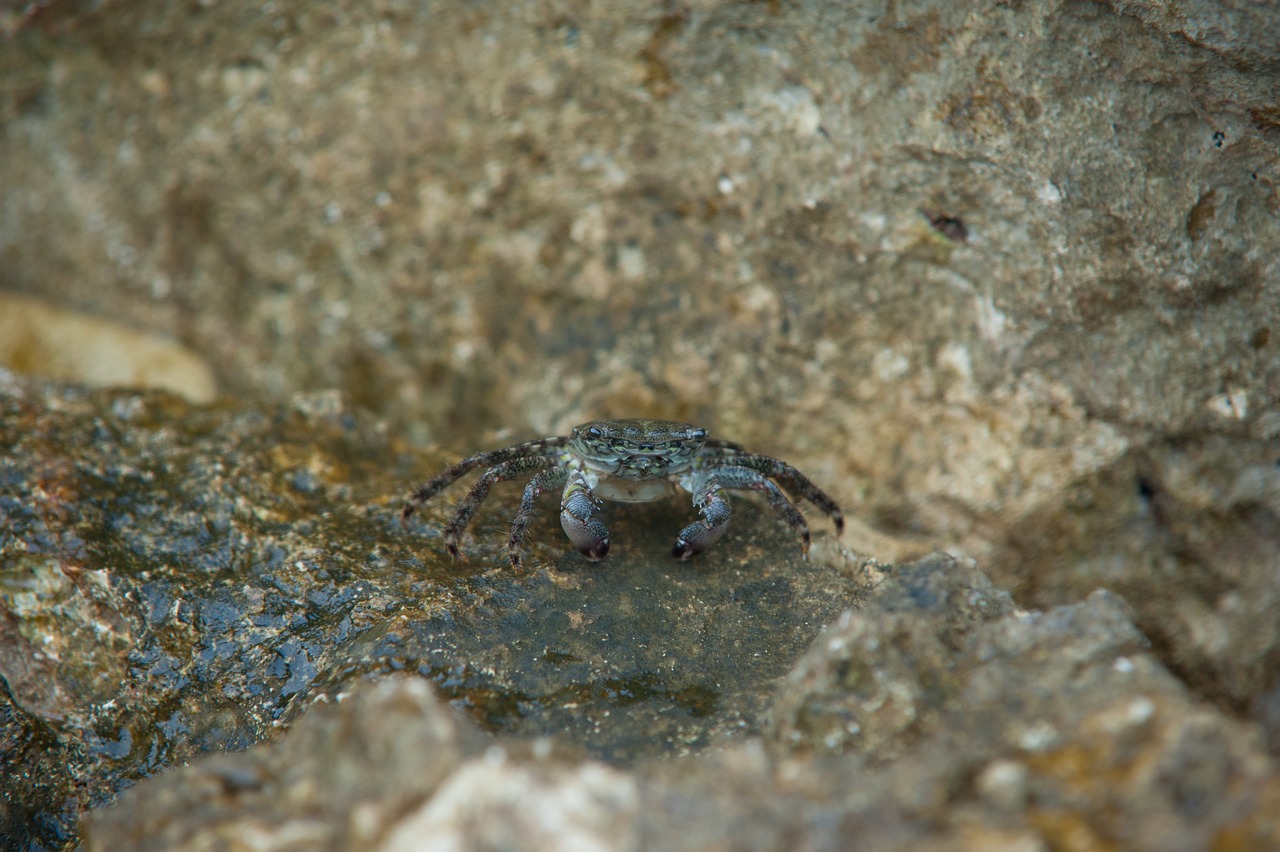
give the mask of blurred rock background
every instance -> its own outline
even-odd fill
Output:
[[[1206,707],[1256,727],[1270,755],[1280,748],[1280,62],[1280,20],[1267,3],[601,3],[179,3],[153,1],[0,6],[0,311],[38,310],[138,333],[116,349],[124,363],[158,364],[141,335],[161,335],[204,361],[181,379],[131,379],[191,393],[207,370],[223,393],[272,412],[298,391],[332,390],[382,424],[396,451],[429,447],[420,466],[402,466],[403,488],[453,453],[564,429],[591,416],[655,415],[683,418],[796,464],[839,495],[854,523],[847,544],[890,562],[941,549],[969,556],[1023,608],[1072,606],[1102,586],[1124,598],[1155,656]],[[0,351],[13,371],[75,380],[60,360],[100,363],[81,324],[17,345],[10,321]]]

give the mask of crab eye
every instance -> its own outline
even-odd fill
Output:
[[[592,425],[586,429],[588,436],[597,439],[604,437],[604,432],[600,427]]]
[[[688,437],[694,440],[701,440],[707,438],[707,430],[703,428],[693,428],[689,430]]]

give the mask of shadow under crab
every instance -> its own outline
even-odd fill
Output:
[[[609,531],[597,515],[602,500],[645,503],[682,491],[690,494],[701,518],[680,530],[671,553],[681,561],[702,552],[724,534],[731,516],[729,491],[753,491],[763,494],[771,508],[790,525],[807,553],[810,543],[808,524],[792,500],[807,499],[832,519],[838,536],[843,530],[843,515],[837,503],[796,468],[778,459],[748,452],[738,444],[709,437],[706,429],[682,422],[652,419],[618,419],[587,422],[574,428],[569,436],[548,437],[469,456],[427,481],[408,497],[401,515],[402,525],[422,505],[473,469],[486,468],[456,509],[443,531],[447,549],[456,558],[459,538],[494,484],[531,474],[511,528],[507,549],[512,566],[519,568],[524,543],[537,498],[547,491],[561,490],[561,525],[574,546],[590,561],[602,560],[609,551]]]

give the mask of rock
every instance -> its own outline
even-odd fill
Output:
[[[100,318],[65,309],[38,299],[0,293],[0,367],[57,381],[104,387],[156,388],[179,394],[196,403],[210,403],[216,396],[216,383],[211,368],[199,356],[172,340],[134,330]]]
[[[0,833],[49,845],[74,837],[73,816],[168,766],[262,742],[318,700],[335,699],[366,679],[397,671],[417,673],[486,730],[526,738],[555,734],[585,752],[620,764],[727,743],[760,728],[772,687],[828,620],[863,596],[875,578],[815,527],[814,559],[807,562],[792,532],[767,509],[741,502],[726,538],[691,566],[669,559],[670,541],[692,510],[681,503],[611,508],[614,547],[607,562],[594,567],[571,549],[549,507],[532,527],[528,572],[512,572],[506,558],[506,533],[520,489],[494,489],[458,562],[440,546],[439,529],[449,501],[432,504],[409,531],[397,522],[404,495],[424,473],[407,455],[394,451],[383,428],[330,393],[303,395],[272,415],[250,406],[193,407],[178,398],[156,393],[70,389],[4,377],[0,382],[1,580],[5,606],[0,621],[0,721],[10,808]],[[248,767],[230,774],[248,779],[258,771]]]
[[[346,701],[311,708],[277,742],[238,755],[220,756],[142,783],[85,820],[87,849],[212,849],[251,836],[257,849],[370,847],[385,850],[484,848],[690,849],[728,847],[841,849],[1110,846],[1136,849],[1269,848],[1279,842],[1280,772],[1263,752],[1257,727],[1228,718],[1194,699],[1148,652],[1122,600],[1100,591],[1079,604],[1038,612],[1020,611],[971,564],[937,556],[890,572],[858,611],[847,611],[819,636],[773,697],[775,725],[766,738],[742,738],[724,748],[621,769],[564,754],[560,738],[490,742],[445,711],[420,681],[401,676],[361,686]]]
[[[850,751],[873,755],[880,761],[891,759],[941,724],[937,717],[962,689],[955,670],[954,652],[964,646],[966,633],[978,625],[1018,611],[1007,594],[995,588],[972,564],[961,564],[941,553],[877,589],[873,613],[846,610],[797,664],[773,705],[774,737],[792,750]]]
[[[635,781],[625,773],[591,761],[569,766],[523,761],[508,767],[499,748],[459,769],[444,787],[423,808],[396,824],[379,848],[383,852],[411,852],[424,849],[621,849],[634,848],[638,798]]]
[[[899,621],[903,646],[875,666],[810,659],[804,696],[766,720],[773,689],[820,629],[865,595],[871,565],[820,539],[806,564],[748,507],[734,523],[738,553],[691,574],[645,558],[678,517],[660,506],[621,514],[616,570],[596,573],[565,560],[553,522],[531,548],[542,570],[518,580],[482,569],[500,554],[508,505],[481,516],[461,569],[433,557],[440,516],[428,514],[404,545],[390,498],[457,454],[553,433],[598,416],[676,416],[795,463],[840,496],[850,520],[847,547],[898,565],[939,550],[970,558],[1021,611],[1067,613],[1103,586],[1126,601],[1151,655],[1212,712],[1259,724],[1273,756],[1280,741],[1280,510],[1276,498],[1280,371],[1280,157],[1275,139],[1277,18],[1265,4],[1207,2],[884,6],[707,2],[659,11],[611,0],[583,9],[547,0],[480,10],[464,2],[255,6],[145,2],[125,4],[38,3],[0,18],[0,288],[183,343],[208,363],[231,398],[207,411],[158,394],[41,389],[5,378],[1,566],[8,615],[1,623],[3,770],[23,779],[3,818],[51,846],[75,841],[71,814],[176,761],[263,741],[315,699],[390,670],[417,670],[492,734],[563,731],[592,757],[624,770],[645,754],[730,749],[751,731],[821,754],[829,735],[842,760],[907,760],[913,741],[952,718],[935,707],[961,687],[942,662],[992,622],[964,605],[974,624],[936,633]],[[1015,753],[963,776],[1007,805],[1034,788],[1035,767]],[[855,616],[845,639],[863,647],[890,624]],[[982,842],[1022,843],[1027,833],[997,834],[984,822]],[[1056,811],[1065,838],[1080,824]],[[859,689],[827,694],[844,677]]]
[[[240,754],[209,757],[137,788],[137,809],[107,808],[93,815],[89,848],[155,850],[190,848],[204,844],[233,845],[251,837],[258,848],[366,848],[377,835],[371,832],[435,790],[483,738],[477,729],[460,723],[432,694],[425,680],[399,677],[368,686],[334,704],[322,702],[306,713],[276,748],[259,747]]]
[[[1280,590],[1269,556],[1280,546],[1275,505],[1236,500],[1195,518],[1207,542],[1236,542],[1227,568],[1163,514],[1144,515],[1147,490],[1165,507],[1202,486],[1164,475],[1274,481],[1280,311],[1280,159],[1265,116],[1275,115],[1275,17],[1260,5],[1201,3],[1000,4],[981,13],[945,2],[851,16],[842,5],[708,3],[662,16],[613,1],[584,14],[547,2],[478,14],[468,4],[436,3],[429,12],[342,2],[323,17],[290,7],[250,15],[232,3],[190,9],[156,2],[104,9],[56,2],[0,21],[14,35],[0,46],[0,250],[6,287],[179,338],[209,362],[231,393],[283,405],[298,388],[334,388],[417,443],[441,443],[460,453],[507,439],[557,433],[593,416],[686,417],[808,469],[852,499],[854,547],[893,562],[942,549],[974,557],[1024,605],[1044,608],[1077,601],[1103,580],[1131,598],[1141,626],[1202,696],[1265,721],[1280,684],[1276,637],[1265,619]],[[1142,593],[1152,574],[1195,577]]]
[[[1280,480],[1275,443],[1207,435],[1194,438],[1162,440],[1131,454],[1088,481],[1067,504],[1031,514],[1009,536],[1009,546],[990,569],[1015,596],[1029,605],[1079,598],[1098,586],[1108,586],[1133,604],[1136,622],[1150,638],[1163,659],[1203,696],[1267,723],[1272,743],[1280,743],[1280,720],[1268,717],[1264,705],[1275,692],[1280,660],[1280,576],[1275,569],[1280,545]]]

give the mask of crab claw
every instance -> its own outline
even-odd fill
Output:
[[[570,540],[583,556],[592,561],[598,561],[605,557],[609,548],[609,534],[605,525],[594,516],[596,505],[584,483],[580,483],[575,479],[571,479],[562,504],[561,521],[562,527]]]
[[[583,556],[592,561],[599,561],[607,555],[609,549],[608,530],[602,522],[593,518],[584,519],[575,517],[566,510],[561,515],[562,526],[567,536]]]
[[[609,549],[609,542],[606,540],[600,542],[597,546],[590,548],[579,548],[580,552],[586,558],[591,561],[599,561],[605,558]]]
[[[727,525],[711,526],[701,521],[691,524],[681,531],[674,544],[672,551],[673,557],[680,560],[687,560],[703,551],[723,535]]]

